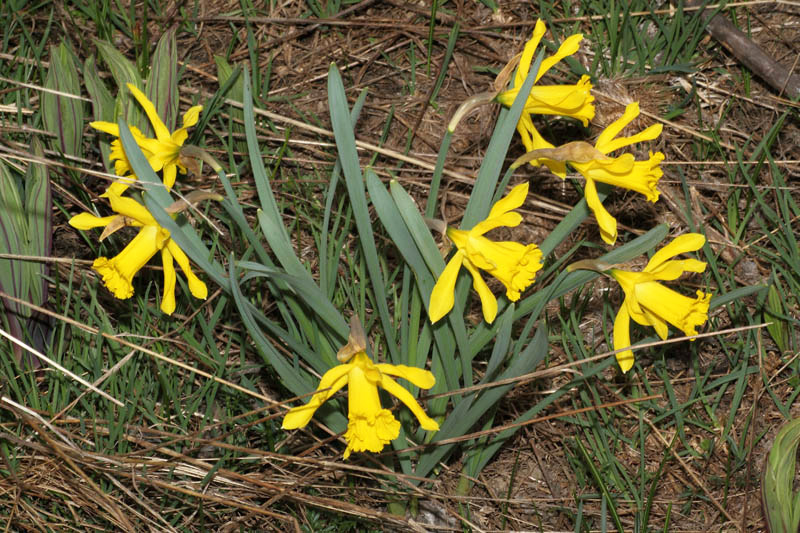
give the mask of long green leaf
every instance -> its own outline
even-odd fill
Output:
[[[498,119],[498,124],[492,136],[462,219],[461,228],[468,230],[488,215],[493,196],[511,140],[516,131],[516,127],[539,69],[545,50],[541,50],[533,64],[514,102],[509,110],[502,110]]]
[[[54,145],[55,149],[65,154],[81,157],[83,136],[84,116],[83,102],[80,98],[81,88],[76,62],[66,44],[63,42],[58,46],[51,47],[50,65],[45,83],[45,88],[64,94],[56,94],[49,92],[42,92],[42,117],[45,127],[55,138]]]
[[[160,38],[153,56],[150,72],[146,85],[146,93],[149,99],[154,105],[159,116],[170,131],[175,130],[179,105],[179,100],[177,76],[177,55],[175,33],[174,27],[164,33]],[[147,134],[152,135],[152,127],[150,127]]]
[[[363,179],[360,167],[350,115],[342,79],[336,66],[332,64],[328,76],[328,98],[332,124],[339,156],[345,176],[345,180],[358,231],[362,252],[365,258],[369,276],[388,349],[392,360],[397,360],[397,345],[395,331],[388,310],[385,279],[380,267],[372,228]]]
[[[136,126],[143,132],[151,131],[151,127],[139,104],[130,96],[126,84],[131,83],[139,89],[143,89],[143,81],[136,67],[110,43],[102,40],[95,40],[99,55],[109,68],[118,88],[114,120],[122,118],[131,126]]]
[[[41,163],[31,162],[26,173],[25,184],[25,212],[27,220],[27,240],[26,253],[34,256],[47,257],[51,255],[52,243],[52,197],[51,186],[47,166]],[[48,262],[25,262],[26,276],[29,280],[30,286],[28,292],[29,301],[40,306],[45,302],[47,295],[47,286],[46,277],[48,273]],[[44,149],[38,138],[34,138],[32,142],[31,151],[36,158],[44,159]]]
[[[97,68],[94,55],[91,55],[85,60],[83,69],[85,86],[92,102],[94,120],[98,121],[115,122],[115,100],[100,78],[97,72]],[[110,141],[103,136],[99,136],[100,147],[105,168],[110,168]]]

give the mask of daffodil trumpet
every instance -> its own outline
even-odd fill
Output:
[[[707,321],[711,295],[700,290],[696,290],[696,298],[688,297],[658,282],[675,280],[685,272],[702,273],[707,263],[694,259],[672,260],[675,256],[700,249],[705,244],[705,238],[702,234],[689,233],[680,236],[654,254],[645,267],[639,272],[627,270],[615,265],[608,265],[598,261],[586,260],[571,264],[567,270],[589,269],[601,272],[615,279],[622,287],[625,298],[615,318],[613,332],[613,341],[618,363],[623,373],[628,372],[633,365],[634,359],[630,337],[630,319],[641,325],[653,327],[662,341],[668,337],[668,324],[672,325],[688,336],[698,335],[697,328]]]
[[[400,423],[389,410],[382,407],[378,390],[382,388],[401,401],[415,415],[423,429],[434,432],[439,429],[438,423],[427,415],[408,390],[397,383],[391,376],[403,378],[422,389],[430,389],[435,383],[435,378],[430,371],[405,365],[375,364],[366,353],[366,337],[356,317],[355,322],[351,322],[351,331],[348,343],[336,354],[340,364],[327,371],[322,377],[316,392],[307,404],[289,409],[283,420],[282,428],[288,430],[301,428],[307,425],[318,408],[346,385],[348,386],[348,428],[344,435],[347,445],[342,458],[346,459],[354,452],[369,451],[375,453],[380,452],[384,446],[399,436]]]
[[[187,279],[190,291],[196,298],[205,299],[208,293],[205,283],[196,276],[191,269],[189,259],[183,251],[170,237],[169,231],[161,227],[146,208],[133,198],[123,197],[109,190],[107,196],[114,215],[103,217],[99,217],[89,213],[82,213],[72,217],[69,221],[70,225],[78,229],[85,230],[98,227],[105,228],[100,237],[101,241],[125,226],[138,227],[139,232],[118,255],[112,258],[100,257],[94,261],[92,267],[102,278],[104,284],[117,299],[129,299],[134,293],[132,279],[156,253],[161,253],[164,276],[164,282],[161,309],[165,314],[172,314],[176,307],[175,295],[176,277],[174,262],[177,262]],[[170,206],[167,210],[174,215],[203,200],[209,199],[220,200],[221,196],[216,193],[197,191]]]

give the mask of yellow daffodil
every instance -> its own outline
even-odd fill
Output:
[[[465,267],[473,276],[473,287],[477,292],[481,300],[484,319],[489,323],[493,323],[497,313],[497,300],[477,269],[483,269],[502,282],[506,288],[506,296],[512,301],[517,301],[520,297],[520,293],[534,282],[535,273],[541,268],[542,253],[536,245],[532,244],[525,245],[511,241],[494,242],[483,236],[486,232],[498,227],[516,227],[522,220],[522,216],[513,210],[522,205],[528,193],[528,182],[513,187],[511,192],[492,207],[488,217],[469,230],[461,230],[448,227],[446,232],[451,241],[456,245],[457,251],[438,278],[430,297],[429,314],[432,323],[436,322],[447,314],[453,307],[455,286],[461,266]]]
[[[181,160],[180,151],[188,136],[187,129],[197,123],[203,106],[193,106],[183,115],[183,126],[171,134],[158,115],[154,105],[138,88],[129,83],[128,88],[144,110],[154,130],[156,139],[148,138],[137,127],[131,127],[131,133],[155,172],[163,169],[163,181],[168,190],[174,185],[178,168],[183,174],[188,171]],[[118,138],[111,143],[110,159],[115,162],[115,172],[120,176],[127,176],[111,184],[106,193],[121,195],[136,178],[132,175],[129,161]],[[119,130],[117,123],[96,121],[89,124],[94,128],[119,138]]]
[[[170,237],[169,232],[160,226],[145,207],[132,198],[122,197],[111,190],[106,193],[113,211],[118,214],[105,217],[98,217],[88,213],[82,213],[71,218],[68,223],[77,229],[84,230],[97,227],[107,227],[101,239],[124,226],[140,227],[139,233],[118,255],[112,258],[100,257],[95,260],[92,267],[101,276],[106,287],[119,299],[127,299],[133,295],[132,278],[157,252],[161,252],[164,275],[164,286],[161,309],[165,314],[172,314],[176,308],[175,297],[176,272],[172,260],[177,262],[187,278],[190,291],[195,297],[203,299],[207,298],[207,286],[191,270],[188,257]]]
[[[533,138],[532,149],[524,158],[534,164],[545,164],[553,172],[561,178],[566,177],[566,162],[570,163],[585,179],[585,197],[588,205],[596,217],[602,238],[607,244],[614,244],[617,237],[617,221],[604,207],[597,194],[596,181],[642,193],[651,203],[657,201],[660,194],[656,186],[663,173],[659,166],[664,157],[662,152],[649,153],[649,160],[636,161],[633,155],[628,153],[615,157],[607,157],[609,153],[633,144],[656,139],[662,132],[662,124],[652,125],[639,133],[628,137],[616,137],[624,128],[639,115],[639,103],[632,103],[627,106],[623,116],[608,126],[599,136],[594,147],[583,142],[575,142],[556,148],[537,134]]]
[[[400,425],[391,412],[381,406],[378,387],[382,388],[397,398],[411,410],[425,430],[434,431],[439,429],[439,424],[427,415],[409,392],[389,376],[402,377],[422,389],[429,389],[436,383],[432,373],[423,369],[402,365],[374,364],[363,350],[353,356],[351,362],[336,366],[324,374],[314,395],[307,404],[290,409],[285,416],[282,425],[283,429],[297,429],[307,425],[318,408],[344,386],[348,384],[348,428],[344,436],[348,444],[344,454],[346,460],[353,451],[359,452],[363,451],[378,452],[388,443],[399,435]]]
[[[683,295],[663,285],[658,281],[670,281],[676,279],[685,272],[704,272],[707,263],[695,259],[669,260],[677,255],[700,249],[705,244],[705,237],[700,234],[691,233],[680,236],[654,254],[642,272],[632,272],[612,267],[608,273],[618,281],[624,292],[625,298],[616,316],[613,333],[614,350],[630,347],[630,318],[641,325],[653,327],[662,341],[668,337],[668,323],[683,331],[686,336],[697,335],[696,328],[706,322],[711,295],[698,290],[695,299]],[[626,372],[633,366],[634,356],[632,350],[624,350],[615,355],[622,371]]]
[[[578,119],[586,126],[594,118],[595,110],[593,103],[594,99],[590,92],[592,87],[589,76],[583,75],[577,84],[569,85],[533,86],[529,95],[517,127],[527,151],[534,149],[533,143],[539,135],[531,118],[531,114],[544,114],[566,116]],[[532,37],[525,45],[514,80],[513,86],[497,95],[496,100],[507,107],[511,106],[528,75],[535,51],[546,31],[546,26],[541,20],[537,20]],[[536,82],[556,64],[564,58],[577,52],[583,34],[575,34],[565,40],[554,55],[543,59],[535,78]]]

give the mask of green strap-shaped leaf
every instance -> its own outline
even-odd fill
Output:
[[[783,426],[776,437],[765,465],[762,480],[762,502],[770,533],[797,533],[800,526],[800,491],[794,492],[794,481],[796,470],[797,449],[800,442],[800,418],[796,418]]]
[[[385,279],[380,266],[371,223],[364,182],[360,167],[349,109],[342,79],[336,66],[332,63],[328,76],[328,98],[332,124],[339,157],[341,162],[347,188],[368,272],[387,345],[392,360],[397,360],[397,346],[394,327],[388,310]]]
[[[152,59],[150,74],[146,84],[146,93],[149,99],[154,105],[159,116],[170,131],[174,131],[176,127],[179,104],[179,99],[177,77],[177,55],[175,35],[175,27],[161,35]]]
[[[81,89],[77,66],[71,52],[63,41],[59,46],[51,47],[50,64],[45,83],[45,88],[63,94],[58,94],[47,91],[42,93],[42,114],[43,122],[47,131],[55,136],[54,149],[65,154],[81,157],[82,153],[82,135],[84,124],[84,114],[83,103],[80,97]]]
[[[115,122],[115,100],[100,78],[98,74],[94,55],[90,55],[84,63],[84,82],[88,93],[92,102],[94,120],[98,121]],[[110,142],[106,136],[98,136],[102,156],[105,168],[110,168],[110,162],[109,158],[110,150]]]
[[[152,129],[143,111],[136,100],[130,96],[126,84],[131,83],[142,90],[143,81],[135,65],[126,58],[110,43],[100,40],[95,40],[99,56],[107,64],[118,87],[114,120],[122,118],[131,126],[137,126],[145,135],[152,136]]]
[[[9,254],[27,254],[27,224],[23,204],[16,181],[7,166],[0,162],[0,253]],[[7,293],[21,298],[23,294],[23,269],[21,261],[6,259],[0,259],[0,289]],[[9,309],[16,310],[18,306],[9,302]]]
[[[25,207],[27,222],[27,254],[35,256],[46,257],[51,255],[52,245],[52,195],[47,166],[41,163],[31,162],[27,170],[25,181]],[[27,261],[24,266],[30,281],[28,300],[37,305],[42,305],[46,299],[47,293],[45,277],[48,273],[48,264],[44,262],[35,262]],[[38,138],[34,138],[32,144],[31,151],[36,158],[44,158],[44,150]]]
[[[468,230],[488,215],[496,186],[512,138],[538,71],[544,54],[543,49],[538,55],[514,102],[509,110],[501,110],[496,129],[492,136],[462,219],[461,228]]]
[[[241,109],[231,106],[227,106],[227,112],[231,118],[231,132],[236,135],[243,136],[245,132],[244,123],[244,114]],[[233,67],[221,56],[215,55],[214,59],[217,69],[217,76],[220,87],[224,86],[234,73]],[[233,84],[226,95],[229,99],[240,102],[244,102],[244,78],[240,75],[240,71],[237,71],[235,80]],[[236,140],[235,144],[237,151],[245,152],[247,148],[247,144],[245,140]]]

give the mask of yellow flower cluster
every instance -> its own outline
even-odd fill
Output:
[[[599,225],[601,239],[610,246],[617,242],[617,222],[599,201],[597,182],[636,191],[652,202],[658,201],[663,154],[650,152],[648,160],[637,160],[632,153],[611,154],[637,143],[654,140],[662,134],[660,123],[628,137],[619,135],[639,114],[639,103],[628,104],[623,115],[602,131],[593,145],[579,141],[556,146],[545,140],[534,125],[534,115],[551,115],[574,118],[587,127],[596,114],[590,76],[583,76],[574,85],[538,85],[539,80],[561,60],[577,52],[583,37],[578,33],[567,38],[553,55],[545,58],[534,75],[535,84],[526,98],[517,129],[528,152],[521,161],[544,166],[564,180],[570,167],[585,179],[584,196]],[[423,390],[435,386],[435,376],[428,370],[403,365],[375,364],[367,354],[367,342],[357,320],[351,328],[351,341],[338,352],[339,364],[324,373],[310,401],[287,411],[281,427],[288,430],[306,427],[318,408],[346,385],[348,389],[348,421],[344,459],[354,452],[378,452],[400,435],[400,422],[381,403],[379,388],[394,396],[413,413],[424,430],[437,431],[440,425],[425,413],[412,394],[392,378],[400,377]],[[488,217],[469,228],[446,227],[445,234],[456,250],[440,272],[426,303],[431,324],[437,323],[454,309],[456,285],[462,266],[469,272],[486,322],[492,324],[498,315],[498,301],[481,271],[488,273],[503,285],[508,302],[516,302],[535,281],[537,272],[542,269],[543,253],[536,244],[493,240],[486,236],[494,229],[518,227],[524,218],[518,211],[528,197],[528,182],[518,184],[491,207]],[[114,258],[98,257],[92,266],[116,299],[128,299],[134,294],[133,277],[160,251],[165,283],[160,309],[169,315],[175,311],[176,261],[188,280],[189,291],[197,298],[207,298],[207,285],[193,273],[187,256],[141,202],[124,195],[137,179],[119,138],[119,126],[108,122],[91,122],[93,128],[117,137],[111,144],[111,156],[118,178],[104,193],[114,214],[102,218],[86,212],[72,217],[68,223],[81,230],[104,227],[100,240],[126,226],[136,227],[140,231]],[[663,340],[667,337],[669,323],[691,337],[707,319],[710,295],[698,290],[694,299],[683,295],[660,283],[675,280],[685,272],[703,273],[707,264],[696,259],[673,260],[676,255],[697,251],[706,243],[700,234],[685,234],[655,253],[640,273],[591,261],[572,267],[599,269],[618,282],[625,297],[615,319],[613,341],[621,371],[628,372],[634,363],[630,337],[630,321],[653,328]],[[153,127],[155,138],[149,138],[133,126],[130,133],[155,173],[161,170],[164,187],[173,188],[178,172],[186,173],[187,129],[198,122],[202,106],[193,106],[184,114],[182,127],[171,133],[143,92],[129,83],[127,88],[141,106]],[[511,87],[486,94],[502,105],[512,106],[530,72],[534,54],[547,30],[543,22],[537,21],[531,39],[525,44]]]
[[[205,283],[192,272],[188,257],[170,237],[170,233],[159,225],[147,209],[135,199],[122,196],[131,184],[137,181],[121,143],[118,125],[108,122],[97,121],[90,124],[94,128],[118,137],[111,144],[111,160],[115,162],[115,170],[121,179],[111,184],[101,196],[107,198],[115,215],[100,218],[87,212],[71,217],[69,224],[82,231],[98,227],[106,228],[100,240],[125,226],[141,227],[135,238],[115,258],[98,257],[91,266],[102,278],[103,282],[117,299],[129,299],[134,293],[132,278],[156,253],[161,252],[164,275],[164,287],[160,309],[167,314],[172,314],[176,307],[175,295],[176,275],[173,260],[177,262],[187,278],[190,291],[197,298],[206,299],[208,290]],[[128,88],[144,110],[154,129],[157,138],[148,138],[136,127],[130,128],[136,142],[149,162],[154,171],[163,170],[163,183],[168,190],[174,185],[178,168],[185,173],[186,169],[181,161],[180,150],[188,135],[186,129],[197,122],[202,106],[195,106],[189,109],[183,118],[183,127],[171,134],[159,117],[154,106],[141,91],[132,84],[127,84]]]
[[[568,164],[585,179],[584,196],[598,223],[601,239],[612,246],[617,240],[617,221],[604,207],[598,195],[596,183],[604,183],[638,192],[651,202],[657,201],[659,196],[657,185],[663,173],[659,167],[665,156],[660,152],[650,152],[648,159],[637,161],[632,154],[608,155],[633,144],[658,138],[662,130],[661,124],[653,125],[638,133],[627,137],[619,135],[639,114],[639,105],[635,101],[626,107],[624,114],[601,132],[594,145],[579,141],[557,147],[544,139],[535,127],[532,116],[538,114],[556,115],[575,118],[587,126],[595,114],[589,76],[583,76],[576,85],[534,85],[527,97],[517,128],[528,153],[518,161],[535,165],[546,165],[557,177],[566,178]],[[516,186],[507,196],[494,205],[487,219],[467,230],[447,228],[446,233],[457,250],[440,275],[430,295],[428,309],[431,322],[436,323],[452,310],[458,273],[462,264],[473,276],[473,286],[480,298],[485,322],[492,323],[497,315],[497,301],[477,270],[485,270],[503,283],[509,301],[518,301],[522,292],[534,282],[535,272],[541,268],[541,251],[533,244],[524,245],[516,242],[494,242],[483,236],[487,231],[501,226],[514,227],[521,223],[521,216],[512,210],[522,206],[529,188],[526,183]],[[697,260],[666,261],[675,255],[699,249],[705,241],[701,234],[688,234],[678,238],[655,255],[642,272],[631,272],[617,268],[606,269],[608,274],[619,282],[626,298],[616,318],[614,328],[614,344],[621,370],[626,373],[633,365],[633,354],[630,348],[629,323],[631,319],[642,325],[652,326],[663,340],[668,334],[667,323],[672,324],[688,335],[696,335],[696,328],[707,320],[710,296],[697,290],[697,299],[687,298],[657,282],[677,279],[684,271],[702,272],[706,264]],[[546,31],[544,23],[539,20],[519,59],[519,64],[511,87],[495,94],[494,100],[506,106],[511,107],[529,73],[535,51]],[[583,35],[577,34],[567,38],[553,55],[543,59],[534,77],[535,83],[562,59],[577,52]]]

